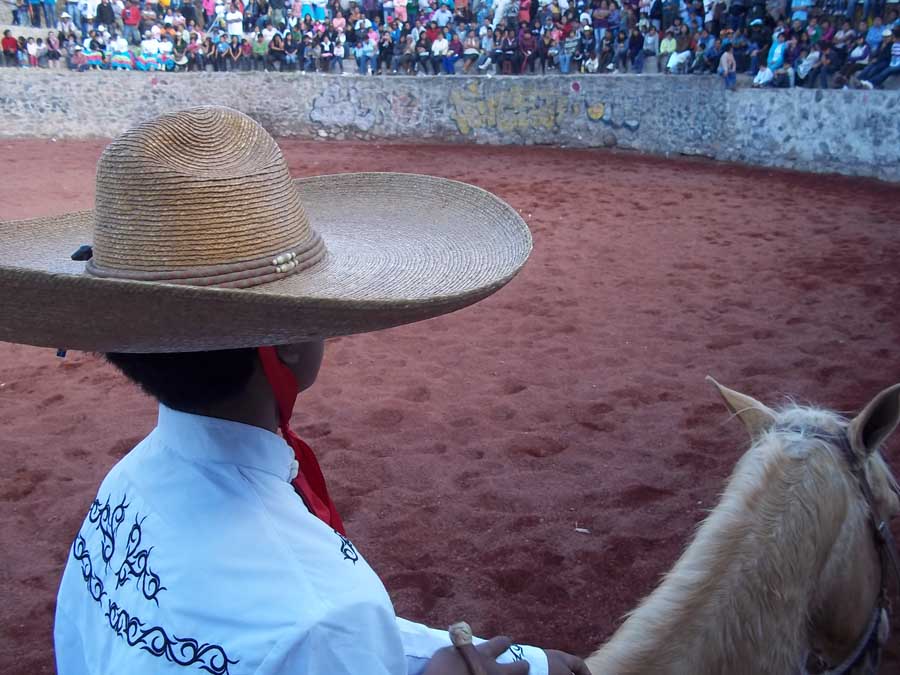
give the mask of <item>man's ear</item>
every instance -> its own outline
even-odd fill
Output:
[[[769,428],[773,423],[776,416],[773,410],[751,397],[723,386],[710,376],[706,376],[706,380],[715,386],[729,411],[742,421],[752,439],[756,438]]]
[[[876,395],[850,423],[848,431],[848,436],[853,450],[862,455],[866,456],[878,449],[897,427],[900,420],[900,384],[895,384]]]

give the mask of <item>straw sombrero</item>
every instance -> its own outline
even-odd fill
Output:
[[[108,146],[97,165],[95,210],[0,224],[0,340],[42,346],[108,352],[172,352],[262,346],[371,331],[429,318],[465,307],[503,287],[523,265],[532,247],[528,227],[511,207],[488,192],[460,182],[420,175],[381,173],[344,174],[292,180],[280,149],[266,131],[249,117],[228,108],[204,107],[160,116],[125,133]],[[72,254],[85,245],[93,246],[90,260],[72,260]]]

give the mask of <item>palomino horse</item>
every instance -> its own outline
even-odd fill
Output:
[[[900,384],[881,392],[852,421],[822,409],[791,405],[777,411],[713,381],[732,413],[743,421],[754,441],[733,472],[721,501],[699,528],[694,539],[658,588],[635,609],[608,643],[586,660],[593,675],[683,674],[696,675],[796,675],[807,672],[849,673],[874,672],[889,631],[885,594],[886,577],[898,560],[886,522],[900,512],[898,485],[878,450],[900,420]]]

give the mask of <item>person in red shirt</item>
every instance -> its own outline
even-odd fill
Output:
[[[11,34],[11,30],[5,30],[0,45],[2,49],[4,65],[8,67],[18,67],[18,41]]]
[[[123,28],[123,36],[130,44],[135,45],[139,44],[141,39],[140,25],[141,19],[141,10],[137,3],[133,0],[129,0],[122,12]]]
[[[428,27],[425,31],[425,34],[429,41],[429,43],[433,43],[442,34],[440,29],[435,21],[431,21]]]

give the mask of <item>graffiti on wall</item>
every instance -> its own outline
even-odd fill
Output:
[[[462,135],[473,136],[481,132],[528,134],[530,139],[537,131],[556,135],[565,127],[578,126],[578,119],[601,123],[616,129],[625,129],[632,132],[637,131],[640,125],[639,117],[627,115],[622,106],[605,101],[589,100],[583,88],[576,82],[572,84],[570,91],[553,89],[535,94],[535,87],[512,84],[503,87],[495,81],[491,85],[474,82],[451,90],[449,94],[449,115]]]
[[[535,95],[532,87],[526,88],[520,85],[511,85],[507,87],[491,87],[492,91],[483,91],[484,87],[478,82],[473,82],[463,87],[452,89],[449,95],[451,117],[461,134],[468,135],[484,130],[494,130],[505,133],[545,131],[553,133],[558,132],[565,117],[576,112],[582,103],[556,91]]]

